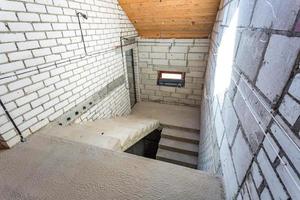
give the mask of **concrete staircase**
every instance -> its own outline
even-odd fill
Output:
[[[197,168],[198,154],[199,132],[192,130],[177,128],[172,128],[162,128],[161,138],[159,143],[159,147],[157,152],[156,159],[159,160],[168,162],[192,168]]]

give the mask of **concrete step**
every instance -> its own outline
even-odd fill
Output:
[[[185,142],[196,144],[199,144],[199,134],[191,131],[179,129],[169,128],[163,128],[161,135],[164,138],[180,141]]]
[[[163,149],[159,149],[157,153],[156,158],[158,160],[169,162],[175,164],[181,165],[187,167],[193,168],[195,169],[197,168],[197,164],[198,158],[195,156],[185,154],[176,152]]]
[[[161,138],[159,144],[159,148],[163,149],[177,152],[186,154],[191,155],[197,156],[198,154],[198,148],[199,148],[197,144],[193,144],[180,141],[178,141],[166,138]]]

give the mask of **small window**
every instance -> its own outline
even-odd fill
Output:
[[[179,87],[183,87],[185,82],[185,74],[182,72],[173,72],[163,71],[159,71],[158,75],[158,79],[157,84],[159,85],[166,86]]]

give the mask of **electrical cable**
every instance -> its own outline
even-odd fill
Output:
[[[0,104],[1,106],[5,112],[7,116],[13,125],[17,132],[20,137],[21,141],[21,142],[25,142],[26,141],[23,136],[21,132],[17,126],[15,122],[12,118],[10,114],[4,104],[0,98]]]

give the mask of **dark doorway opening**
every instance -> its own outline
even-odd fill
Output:
[[[137,100],[136,95],[136,88],[135,77],[134,62],[133,53],[133,49],[132,49],[125,51],[126,58],[126,62],[128,78],[129,87],[130,101],[131,107],[132,107],[136,104]]]
[[[157,149],[158,151],[158,146],[161,136],[161,130],[159,130],[157,129],[152,132],[139,141],[124,152],[128,153],[145,157],[149,158],[156,159]]]

